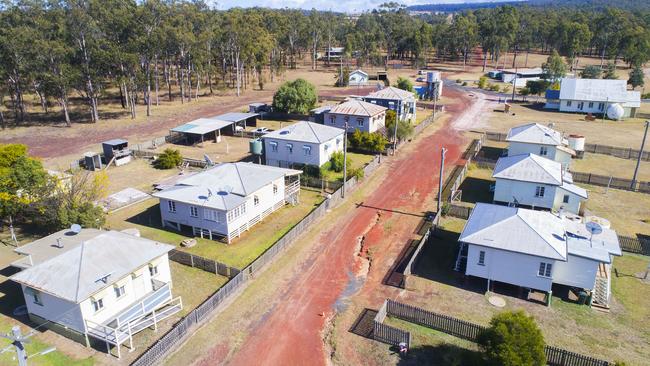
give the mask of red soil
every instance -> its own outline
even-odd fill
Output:
[[[52,127],[47,129],[48,133],[36,133],[25,136],[1,139],[1,143],[19,143],[28,145],[31,154],[43,158],[50,158],[85,152],[89,145],[97,144],[115,137],[148,139],[164,135],[172,128],[178,125],[201,117],[212,116],[238,110],[252,102],[272,100],[272,91],[256,91],[237,98],[228,97],[226,101],[215,100],[214,104],[194,108],[183,114],[178,114],[168,117],[159,117],[153,116],[143,123],[130,123],[120,126],[119,121],[98,125],[94,129],[84,125],[79,128]],[[342,89],[323,90],[318,93],[322,96],[341,96],[353,94],[367,94],[375,88],[340,88]],[[61,129],[66,129],[66,133],[62,133]]]
[[[418,140],[409,152],[405,151],[389,162],[389,170],[379,188],[370,194],[363,204],[332,222],[328,231],[321,233],[317,243],[312,244],[315,249],[301,269],[296,270],[289,281],[277,294],[278,305],[255,322],[249,330],[249,336],[230,361],[219,357],[214,353],[209,353],[199,364],[210,365],[226,362],[236,365],[326,365],[326,356],[322,334],[326,320],[334,314],[337,300],[354,294],[346,294],[351,278],[363,267],[359,265],[358,238],[364,236],[362,256],[366,256],[371,249],[373,262],[391,262],[412,236],[414,227],[420,218],[409,214],[420,215],[434,204],[430,199],[437,191],[441,146],[448,148],[446,163],[450,167],[459,160],[464,139],[451,125],[455,117],[468,109],[469,103],[466,97],[452,89],[448,89],[445,95],[455,97],[456,104],[448,109],[452,115],[451,121],[435,133]],[[376,272],[368,278],[361,291],[366,294],[373,293],[371,289],[384,287]],[[382,224],[394,215],[401,215],[398,222],[389,231]]]

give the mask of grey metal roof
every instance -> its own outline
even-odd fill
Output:
[[[216,131],[233,124],[233,122],[214,118],[201,118],[184,124],[170,130],[174,132],[202,135]]]
[[[177,180],[176,185],[153,194],[155,197],[207,207],[224,210],[228,210],[237,206],[244,202],[246,197],[281,177],[300,174],[300,171],[250,163],[236,162],[238,163],[222,163],[202,172]]]
[[[511,142],[516,142],[559,146],[563,145],[564,141],[562,135],[560,132],[538,123],[531,123],[526,125],[516,126],[509,130],[506,141]]]
[[[233,113],[228,113],[220,115],[213,117],[215,119],[232,122],[238,122],[249,119],[250,118],[259,116],[259,114],[257,113],[243,113],[231,112]]]
[[[564,237],[564,227],[561,219],[549,212],[535,211],[512,207],[481,203],[477,203],[468,220],[459,239],[462,242],[531,255],[560,260],[566,260],[567,254],[567,249]]]
[[[565,181],[561,186],[561,188],[567,191],[577,195],[587,200],[588,196],[587,190],[574,184],[570,183],[569,183]]]
[[[563,185],[563,176],[561,163],[530,153],[498,158],[492,177],[497,178],[547,184],[552,185]]]
[[[477,203],[464,228],[459,240],[466,243],[559,260],[567,260],[568,254],[582,257],[606,263],[611,262],[610,255],[622,255],[616,232],[608,228],[603,228],[601,233],[591,235],[584,222],[561,217],[549,212],[524,209],[483,203]]]
[[[331,140],[344,134],[344,130],[339,128],[306,121],[301,121],[291,125],[287,126],[283,128],[269,133],[263,136],[263,139],[273,139],[315,143],[320,144]]]
[[[128,141],[124,139],[122,139],[116,138],[118,139],[113,139],[106,141],[102,142],[102,144],[110,145],[112,146],[124,144],[129,142]]]
[[[116,231],[104,231],[89,229],[84,229],[79,235],[68,238],[70,248],[59,253],[54,253],[48,258],[35,265],[20,272],[10,278],[15,281],[24,285],[66,300],[79,303],[85,300],[94,294],[111,285],[142,266],[172,250],[174,246],[156,242],[143,238]],[[38,246],[46,253],[50,253],[49,244],[50,240],[55,242],[60,232],[39,240],[42,244],[30,247],[32,251],[37,251]]]
[[[581,79],[565,78],[561,80],[560,97],[561,100],[567,100],[620,103],[627,107],[640,107],[640,92],[627,90],[627,80],[605,79]]]
[[[384,112],[388,109],[387,108],[371,103],[366,102],[360,100],[352,99],[345,102],[335,106],[328,112],[331,113],[346,115],[362,116],[366,116],[371,117]]]
[[[386,87],[382,89],[369,94],[363,98],[376,99],[403,100],[405,101],[414,100],[415,98],[414,94],[410,92],[394,87]]]

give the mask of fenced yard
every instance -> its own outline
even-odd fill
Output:
[[[309,189],[302,189],[300,195],[300,204],[294,206],[288,205],[275,212],[236,239],[229,245],[209,239],[195,238],[198,244],[191,248],[180,248],[180,242],[192,235],[177,232],[162,227],[159,208],[158,199],[150,199],[107,216],[107,228],[122,229],[133,227],[139,229],[143,237],[153,240],[178,245],[181,251],[207,258],[239,269],[244,268],[299,222],[324,199],[319,192]]]
[[[650,335],[650,326],[646,326],[641,319],[650,315],[650,309],[644,304],[650,293],[650,280],[643,280],[643,276],[650,261],[650,257],[627,253],[614,259],[612,275],[612,299],[610,313],[604,313],[565,300],[565,295],[560,288],[554,289],[554,299],[550,308],[518,298],[516,290],[504,285],[494,289],[507,301],[505,309],[498,309],[489,304],[485,295],[486,283],[479,279],[466,279],[453,269],[458,251],[457,239],[466,221],[458,218],[444,217],[432,237],[422,249],[414,271],[407,281],[409,292],[431,294],[427,296],[408,296],[410,304],[426,310],[480,324],[487,324],[491,316],[503,310],[523,309],[536,318],[548,344],[603,360],[624,360],[632,364],[643,364],[650,355],[650,349],[643,346]],[[448,337],[420,326],[411,325],[404,328],[402,321],[391,318],[389,313],[385,324],[410,332],[414,347],[420,347],[417,352],[424,352],[431,349],[420,342],[432,340],[435,347],[455,355],[457,350],[466,356],[465,352],[472,352],[473,348],[466,349],[466,343],[456,340],[450,343]]]

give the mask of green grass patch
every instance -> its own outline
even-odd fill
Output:
[[[348,152],[347,155],[350,160],[351,164],[350,170],[361,168],[371,162],[374,157],[373,155],[356,153]],[[322,178],[329,181],[343,181],[343,172],[336,172],[332,170],[328,170],[323,172],[324,173]]]

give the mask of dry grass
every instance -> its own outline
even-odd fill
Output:
[[[624,147],[632,147],[636,149],[640,146],[644,127],[645,117],[650,114],[650,104],[646,103],[642,104],[637,118],[633,118],[618,122],[609,120],[585,121],[583,114],[564,113],[542,109],[540,105],[530,104],[514,104],[511,109],[514,115],[507,115],[499,111],[492,112],[488,122],[487,130],[506,133],[512,127],[533,122],[545,124],[554,123],[554,128],[567,134],[580,134],[585,136],[587,143]]]
[[[604,187],[586,185],[582,185],[589,193],[589,198],[586,202],[586,210],[592,214],[606,218],[611,222],[612,228],[622,235],[634,236],[638,233],[648,235],[650,235],[650,194],[639,193],[615,189],[608,190]]]
[[[581,172],[618,177],[628,179],[632,179],[636,164],[636,160],[628,159],[623,159],[611,156],[598,154],[592,154],[586,153],[583,159],[574,159],[571,164],[571,171]],[[642,161],[640,165],[637,179],[643,181],[650,181],[650,162],[646,161]]]
[[[175,169],[163,170],[154,168],[149,160],[145,159],[136,159],[128,164],[119,167],[111,166],[105,171],[108,177],[108,193],[111,194],[122,190],[129,187],[135,188],[146,192],[150,192],[152,188],[152,184],[160,181],[165,178],[178,174],[179,170]]]

